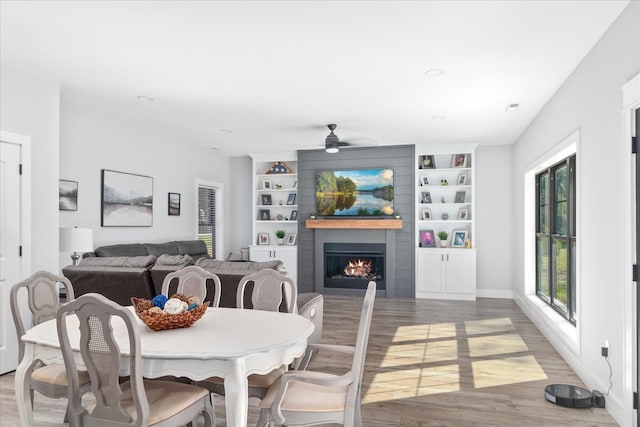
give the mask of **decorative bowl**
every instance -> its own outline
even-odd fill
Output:
[[[169,314],[162,312],[155,312],[151,310],[153,303],[148,299],[132,297],[131,301],[137,316],[151,329],[155,331],[190,327],[203,316],[209,306],[209,302],[205,302],[189,311],[178,314]]]

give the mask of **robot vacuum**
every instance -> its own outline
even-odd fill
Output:
[[[545,390],[545,398],[551,402],[562,406],[576,408],[588,408],[592,407],[605,408],[605,399],[603,394],[596,390],[592,392],[577,386],[562,384],[554,384],[546,386]]]

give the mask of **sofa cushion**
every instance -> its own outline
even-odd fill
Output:
[[[195,260],[202,258],[209,258],[207,247],[204,241],[198,240],[190,240],[186,241],[180,241],[170,242],[177,245],[177,254],[188,254]]]
[[[166,254],[158,256],[155,266],[186,266],[193,265],[194,261],[192,257],[188,254],[182,255],[171,255]]]
[[[156,257],[152,255],[145,256],[121,257],[91,257],[84,259],[80,262],[80,266],[85,267],[115,267],[138,268],[144,268],[152,266],[156,262]]]
[[[178,249],[177,245],[173,242],[167,242],[163,243],[144,243],[143,245],[149,255],[153,255],[158,257],[164,254],[173,255],[178,255]]]
[[[278,260],[259,262],[254,261],[240,262],[223,261],[210,259],[201,259],[196,261],[196,265],[206,269],[215,269],[224,270],[225,272],[234,271],[246,271],[253,272],[268,268],[276,270],[281,270],[283,266],[282,261]]]
[[[98,257],[120,257],[127,256],[125,257],[136,256],[144,256],[148,255],[147,251],[143,245],[138,243],[133,243],[129,244],[121,244],[106,246],[99,247],[95,249],[95,252]]]

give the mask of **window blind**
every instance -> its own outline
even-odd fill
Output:
[[[217,258],[217,251],[216,244],[217,240],[216,231],[216,189],[209,187],[198,187],[198,238],[206,243],[210,257]]]

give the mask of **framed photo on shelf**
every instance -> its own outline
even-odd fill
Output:
[[[295,205],[296,197],[296,193],[290,193],[287,200],[286,204],[289,205]]]
[[[171,216],[180,216],[180,202],[181,197],[180,193],[170,193],[172,192],[168,193],[168,215]]]
[[[259,220],[264,221],[268,221],[271,219],[270,214],[270,210],[268,209],[260,209],[259,214]]]
[[[435,240],[435,235],[433,230],[420,230],[420,246],[423,247],[436,247]]]
[[[467,179],[467,174],[460,174],[458,177],[457,181],[457,185],[466,185]]]
[[[452,247],[457,247],[464,248],[467,235],[467,231],[465,230],[459,230],[453,232],[452,241]]]
[[[286,243],[286,245],[288,245],[292,246],[296,244],[297,234],[298,233],[290,233],[288,236]]]
[[[293,221],[297,221],[298,213],[298,211],[297,210],[293,210],[291,213],[290,220]]]
[[[423,208],[422,211],[422,220],[431,220],[432,218],[431,208]]]
[[[272,182],[269,180],[263,180],[262,183],[262,189],[267,190],[273,189],[272,188]]]
[[[430,192],[422,192],[421,197],[421,203],[432,203]]]
[[[269,243],[269,234],[267,233],[258,233],[258,245],[268,245]]]
[[[70,211],[77,211],[78,199],[78,181],[63,180],[59,180],[59,210]]]
[[[261,197],[261,204],[264,205],[272,205],[272,199],[271,194],[262,194]]]
[[[465,203],[466,193],[465,191],[457,191],[455,197],[455,203]]]
[[[421,179],[420,183],[422,186],[426,186],[429,185],[429,180],[427,176],[422,176]]]
[[[452,162],[451,167],[454,168],[466,168],[467,166],[467,154],[454,154],[452,157]]]
[[[430,169],[435,168],[435,160],[433,155],[421,155],[420,158],[419,165],[419,169]]]
[[[458,220],[468,220],[469,216],[469,209],[467,208],[461,208],[458,213]]]

